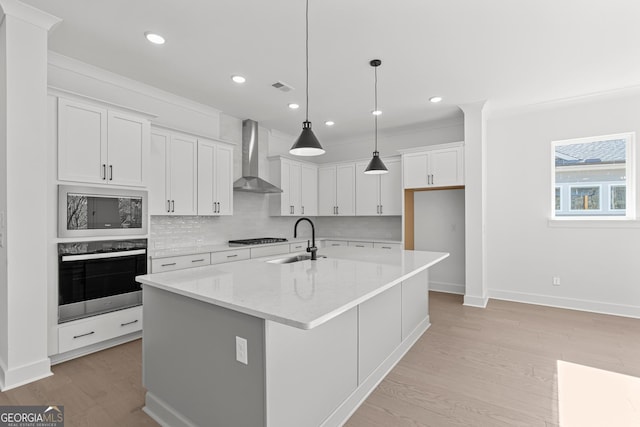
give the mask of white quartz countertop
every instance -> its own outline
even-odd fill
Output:
[[[303,329],[310,329],[316,327],[446,258],[450,254],[441,252],[413,251],[342,247],[322,248],[317,254],[327,256],[316,261],[307,260],[288,264],[276,264],[265,261],[293,255],[288,254],[188,269],[138,276],[136,280],[147,285],[254,316]]]
[[[288,241],[265,244],[253,245],[231,246],[225,243],[217,244],[190,246],[184,246],[168,248],[156,248],[147,250],[148,254],[151,258],[162,258],[176,256],[187,255],[211,252],[218,252],[259,247],[283,245],[288,245],[292,243],[298,243],[302,242],[306,243],[309,237],[303,238],[288,238]],[[350,241],[388,243],[396,243],[400,245],[401,241],[382,239],[350,237],[316,237],[316,243],[326,240],[341,241]]]

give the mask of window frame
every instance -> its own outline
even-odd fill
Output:
[[[550,204],[550,223],[558,221],[562,222],[607,221],[636,221],[636,186],[635,182],[636,168],[635,131],[612,134],[551,141],[550,159],[551,169]],[[625,152],[625,181],[609,184],[608,189],[602,188],[602,183],[561,185],[556,183],[556,147],[562,145],[583,144],[616,139],[622,139],[626,141]],[[570,187],[580,187],[600,186],[600,207],[599,211],[589,210],[571,210],[571,192]],[[609,209],[612,195],[611,185],[616,186],[622,185],[626,187],[626,206],[624,215],[598,215],[597,213],[607,211],[615,212],[620,210]],[[566,210],[562,210],[562,205],[564,189],[560,189],[561,199],[561,209],[557,212],[555,199],[556,187],[569,187],[569,204]],[[590,215],[583,212],[596,212],[597,215]],[[603,203],[607,203],[607,209],[603,208]],[[557,216],[558,212],[565,213]]]
[[[627,185],[625,184],[609,184],[608,187],[609,196],[608,198],[609,206],[609,210],[613,212],[620,211],[624,210],[622,209],[615,209],[613,206],[613,197],[614,193],[613,188],[616,187],[621,187],[625,188],[625,196],[626,196],[627,190]],[[625,209],[626,211],[626,207],[625,205]]]
[[[594,212],[603,212],[602,201],[603,197],[602,184],[575,184],[568,186],[569,200],[569,206],[568,211],[575,216],[588,216]],[[599,205],[598,209],[572,209],[572,190],[575,188],[598,188],[598,193]]]

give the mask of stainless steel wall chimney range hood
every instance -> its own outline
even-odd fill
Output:
[[[259,152],[258,123],[253,120],[247,119],[242,121],[242,177],[234,182],[233,187],[235,191],[240,191],[256,193],[282,193],[281,189],[258,177],[259,169],[259,160],[258,156]]]

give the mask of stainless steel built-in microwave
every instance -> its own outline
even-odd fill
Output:
[[[147,192],[142,190],[115,189],[100,187],[90,187],[63,185],[58,185],[58,237],[118,236],[147,234],[148,210],[148,203]]]

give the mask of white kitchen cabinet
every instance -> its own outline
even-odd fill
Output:
[[[367,248],[372,248],[374,247],[374,243],[373,242],[363,241],[348,241],[348,246],[352,247]]]
[[[356,187],[355,191],[356,201],[356,216],[398,216],[402,214],[402,200],[401,165],[400,158],[383,159],[389,173],[383,174],[365,174],[364,172],[369,162],[362,162],[356,163]]]
[[[282,193],[270,196],[270,214],[276,216],[297,216],[304,215],[317,216],[317,166],[301,162],[278,156],[270,159],[270,182],[282,189]]]
[[[399,243],[393,243],[377,242],[373,242],[373,247],[375,248],[391,250],[401,250],[403,246]]]
[[[351,216],[355,215],[355,163],[346,163],[335,165],[318,167],[318,215],[323,216]]]
[[[446,144],[440,146],[424,147],[423,151],[404,152],[403,157],[403,172],[404,188],[414,188],[443,187],[464,185],[464,146],[460,143]],[[447,148],[437,148],[445,146]]]
[[[151,175],[149,184],[150,215],[197,215],[197,138],[188,135],[166,131],[154,127],[151,134]]]
[[[324,243],[324,247],[338,247],[342,246],[345,247],[349,245],[348,243],[350,243],[348,241],[336,240],[325,240]]]
[[[194,254],[152,259],[151,264],[151,272],[156,273],[203,266],[210,264],[210,252],[204,253]]]
[[[62,180],[130,186],[145,186],[149,152],[150,124],[146,118],[105,108],[98,105],[58,98],[58,178]]]
[[[198,215],[232,215],[233,211],[233,147],[223,143],[219,143],[203,139],[198,139],[197,182],[198,195],[197,202],[197,211]]]
[[[140,331],[142,328],[142,306],[137,306],[131,308],[120,310],[75,321],[63,324],[58,327],[58,352],[63,353],[121,336]]]
[[[251,251],[248,247],[244,249],[238,249],[226,251],[214,252],[211,253],[211,264],[218,264],[237,261],[245,260],[251,258]]]

